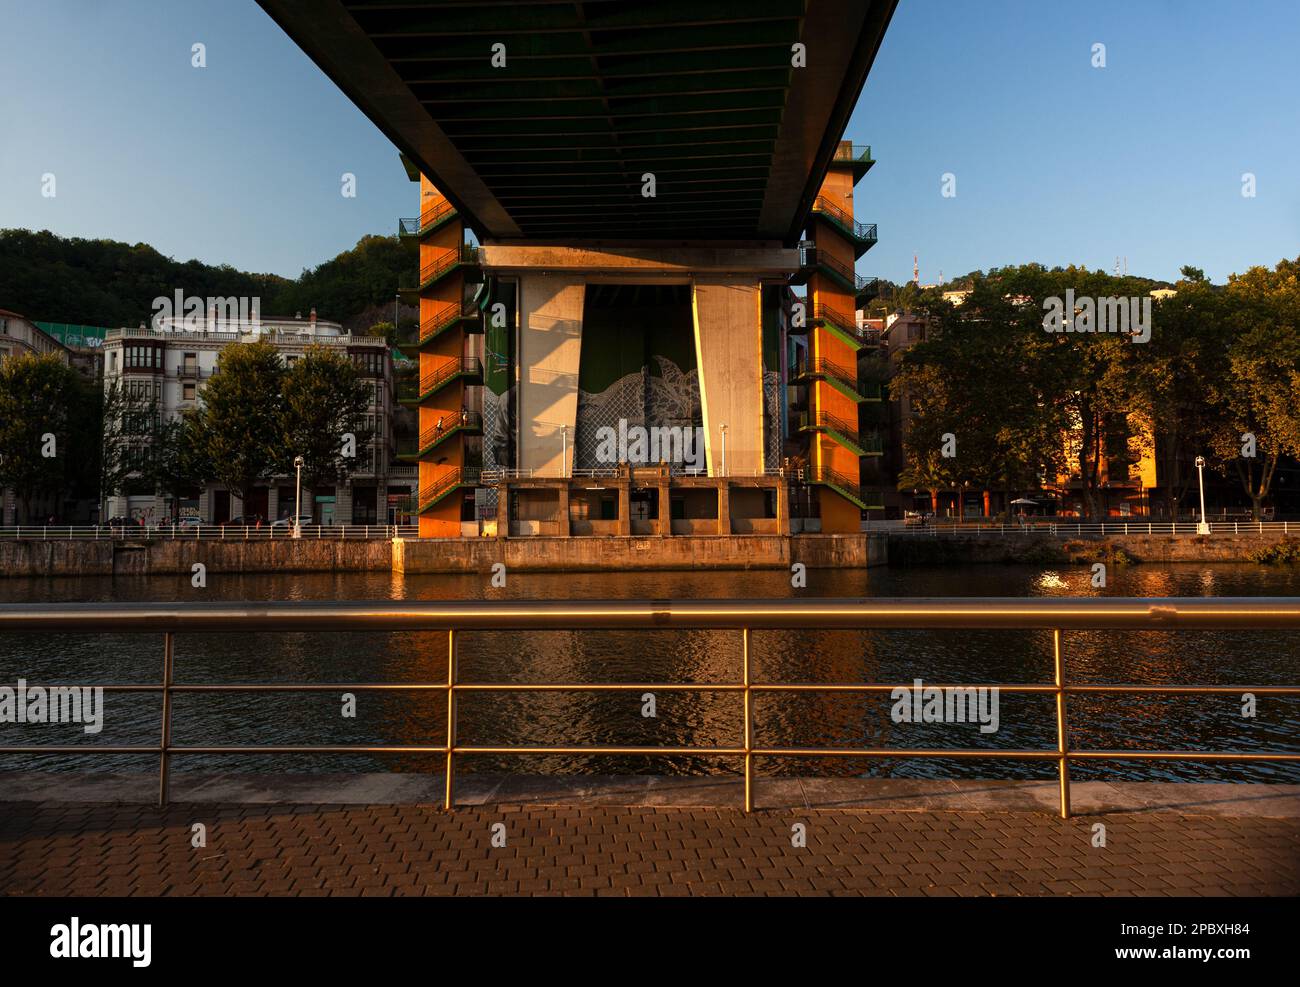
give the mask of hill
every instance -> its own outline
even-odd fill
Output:
[[[133,245],[106,239],[63,238],[48,231],[0,229],[0,306],[19,312],[33,320],[103,326],[132,326],[150,318],[154,299],[182,289],[186,295],[259,297],[264,315],[290,315],[316,308],[320,318],[343,322],[348,329],[369,327],[377,311],[391,314],[399,273],[416,269],[416,244],[391,236],[364,236],[354,247],[293,279],[241,271],[229,265],[211,266],[195,260],[179,262],[142,243]]]

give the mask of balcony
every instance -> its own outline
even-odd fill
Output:
[[[864,305],[879,294],[879,277],[863,277],[859,276],[856,280],[855,305],[860,306]]]
[[[420,487],[417,513],[425,513],[451,493],[456,490],[480,485],[481,471],[480,467],[458,467],[451,470],[431,483]]]
[[[848,314],[819,301],[813,311],[813,323],[822,325],[850,346],[861,347],[874,345],[880,341],[880,329],[858,329],[858,319],[850,319]]]
[[[440,421],[422,432],[417,443],[398,450],[398,457],[405,460],[420,459],[427,455],[449,438],[457,433],[474,434],[482,434],[482,415],[476,412],[462,410],[459,414],[449,413]]]
[[[420,324],[413,333],[404,333],[402,338],[398,340],[397,348],[410,357],[418,354],[419,350],[445,331],[462,321],[470,320],[465,331],[470,332],[478,326],[478,310],[473,305],[466,303],[449,302],[442,305]]]
[[[456,210],[449,201],[443,200],[424,210],[420,217],[399,218],[399,236],[408,237],[422,237],[432,232],[443,225],[458,214]]]
[[[816,413],[802,412],[799,421],[799,431],[820,432],[832,438],[859,457],[883,455],[883,444],[878,434],[861,435],[856,424],[824,411],[817,411]]]
[[[478,248],[463,243],[459,248],[452,248],[439,253],[422,265],[418,275],[404,274],[399,277],[399,291],[408,295],[415,294],[432,286],[457,269],[466,268],[466,281],[472,281],[481,279]]]
[[[399,403],[410,405],[418,405],[426,400],[449,383],[459,380],[468,385],[481,384],[483,380],[483,370],[481,361],[476,358],[467,357],[457,358],[452,357],[424,372],[416,385],[400,389],[398,396]]]
[[[860,403],[881,400],[880,384],[873,382],[864,382],[859,379],[856,371],[822,357],[817,357],[796,368],[794,379],[821,379],[833,386],[851,400]]]
[[[851,167],[853,174],[853,183],[856,184],[874,164],[871,147],[867,145],[853,145],[848,142],[840,142],[833,156],[831,166],[840,168]]]
[[[812,212],[828,221],[853,242],[855,260],[877,243],[877,224],[864,224],[855,221],[851,214],[827,197],[819,196],[814,202]]]
[[[825,467],[809,467],[804,472],[806,482],[827,486],[863,510],[880,510],[884,509],[883,496],[880,491],[864,489],[859,482],[843,474]]]

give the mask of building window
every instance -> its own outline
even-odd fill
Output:
[[[182,399],[186,401],[191,401],[195,400],[196,394],[196,384],[188,382],[183,384],[182,391]]]

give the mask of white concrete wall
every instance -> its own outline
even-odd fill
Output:
[[[518,466],[555,476],[572,466],[585,285],[580,278],[534,272],[520,277],[519,418]],[[567,463],[562,463],[562,427],[568,427]]]
[[[722,424],[726,423],[726,470],[728,474],[755,474],[764,468],[763,433],[762,340],[759,284],[713,283],[702,280],[695,283],[693,294],[694,329],[709,476],[722,475]]]

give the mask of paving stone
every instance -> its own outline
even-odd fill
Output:
[[[451,814],[418,805],[205,805],[201,814],[209,827],[209,846],[189,848],[193,811],[132,806],[11,803],[0,817],[0,893],[11,895],[345,895],[435,894],[834,895],[1300,895],[1300,819],[1126,811],[1071,820],[1035,811],[930,811],[851,809],[800,809],[809,834],[808,848],[791,847],[788,810],[764,810],[748,815],[733,809],[535,805],[463,806]],[[486,837],[492,823],[505,819],[511,842],[506,848],[491,848]],[[1094,848],[1088,837],[1092,821],[1106,823],[1109,848]]]

